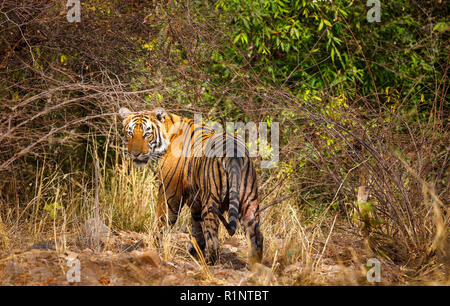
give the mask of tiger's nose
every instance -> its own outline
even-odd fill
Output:
[[[131,157],[133,158],[137,158],[142,154],[139,152],[130,152]]]

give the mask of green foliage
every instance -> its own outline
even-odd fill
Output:
[[[371,100],[379,104],[378,99],[388,103],[382,93],[387,84],[409,97],[410,105],[420,102],[422,108],[429,110],[432,103],[433,87],[428,83],[442,77],[448,51],[444,38],[448,36],[448,17],[435,2],[427,1],[419,5],[413,1],[391,1],[381,3],[381,23],[367,21],[366,16],[368,9],[363,1],[252,0],[220,0],[215,7],[229,17],[231,29],[232,43],[224,52],[225,56],[234,58],[237,63],[244,65],[251,63],[254,69],[265,71],[268,76],[265,81],[290,85],[295,92],[301,92],[308,88],[337,88],[336,95],[350,89],[364,95],[376,92],[379,96]],[[424,33],[424,28],[432,28],[431,35]],[[424,15],[425,9],[433,13]]]
[[[55,219],[57,217],[58,213],[58,211],[63,207],[56,202],[52,202],[54,203],[49,203],[45,205],[43,209],[48,212],[51,219]]]
[[[232,14],[233,34],[233,44],[242,52],[231,52],[241,56],[240,61],[255,60],[257,66],[265,70],[271,75],[272,81],[285,80],[288,76],[290,80],[297,80],[310,79],[310,85],[325,85],[324,81],[315,75],[316,69],[307,70],[298,68],[298,64],[302,63],[304,67],[312,67],[317,65],[316,58],[322,58],[330,56],[333,64],[337,58],[343,68],[347,65],[338,48],[342,43],[341,35],[342,25],[341,16],[348,16],[348,5],[336,4],[334,0],[331,4],[319,2],[280,0],[273,1],[263,0],[256,1],[235,0],[231,1],[218,1],[217,8]],[[318,37],[324,38],[319,44],[315,44]]]

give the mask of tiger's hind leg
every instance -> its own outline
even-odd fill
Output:
[[[240,222],[243,227],[247,240],[249,248],[248,257],[248,263],[250,267],[256,263],[260,263],[262,259],[263,247],[263,236],[260,230],[260,221],[259,208],[258,204],[256,200],[255,200],[243,206],[243,210],[241,214]]]
[[[212,208],[211,210],[212,205],[211,198],[207,205],[204,206],[202,213],[202,227],[206,244],[206,248],[207,252],[206,256],[206,260],[208,264],[215,264],[219,257],[219,242],[218,238],[219,222]]]

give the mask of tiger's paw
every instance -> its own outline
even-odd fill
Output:
[[[188,245],[188,251],[193,257],[197,259],[199,258],[198,255],[199,255],[197,250],[191,242],[189,242]],[[199,246],[201,253],[202,251],[202,256],[205,257],[205,248],[200,246]]]
[[[218,262],[219,256],[218,252],[208,252],[206,256],[206,263],[209,265],[214,265]]]

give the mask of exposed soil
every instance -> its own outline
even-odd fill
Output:
[[[50,240],[36,243],[25,249],[14,249],[8,252],[0,253],[0,285],[7,285],[120,285],[231,285],[374,285],[367,281],[365,264],[351,259],[357,257],[361,258],[361,254],[356,255],[355,252],[364,245],[354,241],[352,246],[345,246],[345,237],[337,235],[331,238],[327,250],[322,254],[316,254],[323,259],[310,266],[306,266],[303,262],[285,263],[286,259],[280,256],[272,262],[266,261],[250,270],[246,263],[247,249],[244,237],[231,237],[222,242],[219,263],[214,266],[205,266],[188,255],[186,247],[190,237],[187,233],[172,231],[170,239],[176,244],[170,261],[161,258],[162,252],[144,243],[146,235],[133,232],[119,232],[110,237],[109,247],[82,248],[78,246],[68,247],[64,250],[56,250],[54,242]],[[382,261],[382,284],[406,284],[407,280],[404,268]],[[78,280],[75,270],[76,263],[80,267]]]
[[[177,262],[166,261],[162,259],[156,250],[145,246],[143,242],[144,235],[127,232],[122,232],[114,236],[114,251],[106,250],[97,251],[91,248],[86,248],[81,250],[76,247],[60,251],[55,250],[53,241],[45,241],[37,243],[26,249],[15,249],[7,253],[0,254],[0,284],[5,285],[240,285],[279,284],[284,282],[282,278],[293,280],[305,269],[301,263],[291,264],[275,275],[268,262],[249,270],[246,263],[246,250],[245,241],[235,237],[230,238],[221,245],[220,260],[217,265],[205,267],[191,258],[186,258]],[[182,248],[186,246],[189,240],[188,234],[180,232],[173,232],[174,240],[180,248],[180,253],[185,253]],[[331,281],[341,268],[337,265],[324,265],[323,278]],[[80,273],[79,283],[73,270],[79,260]]]

